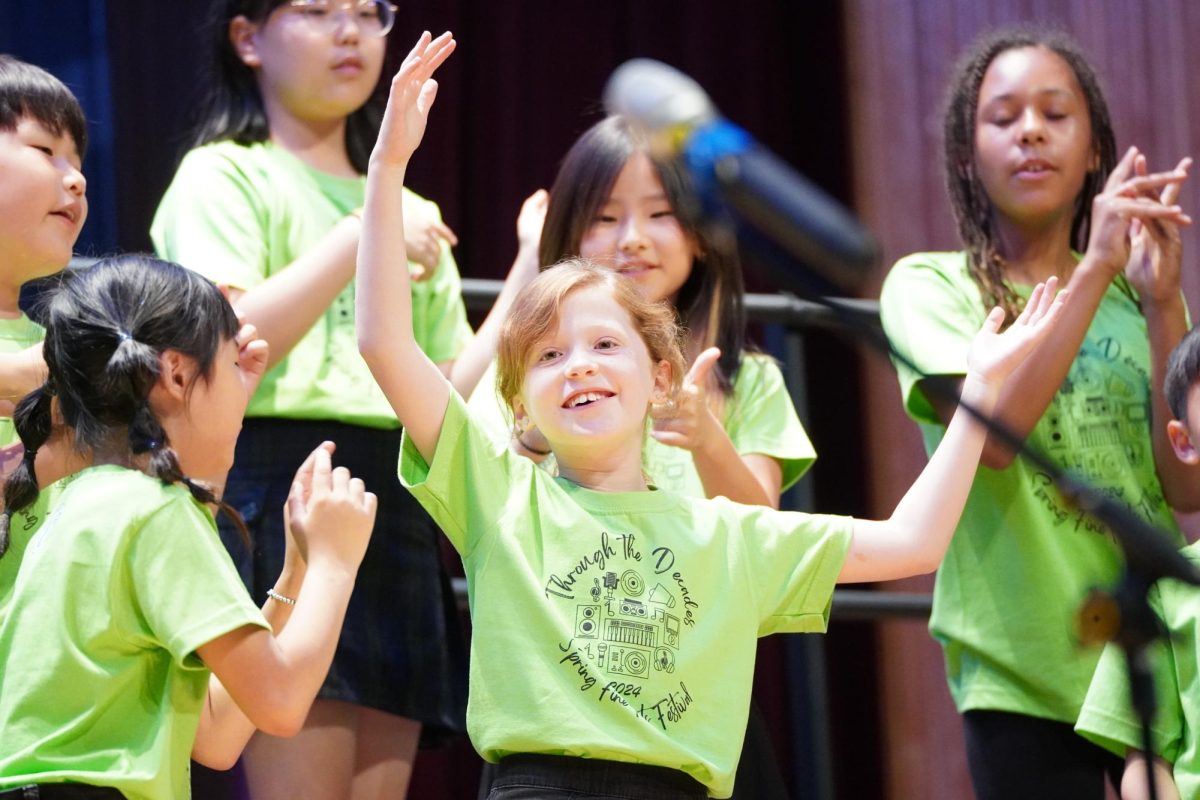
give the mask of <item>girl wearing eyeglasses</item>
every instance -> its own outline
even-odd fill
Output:
[[[285,538],[278,512],[293,480],[287,471],[323,440],[336,441],[338,462],[380,490],[376,536],[363,562],[332,668],[301,734],[289,740],[257,735],[243,759],[255,799],[404,797],[421,728],[458,732],[463,726],[466,690],[465,654],[447,582],[440,570],[435,526],[395,478],[400,442],[399,422],[357,351],[354,329],[354,272],[368,156],[376,138],[383,105],[373,100],[396,7],[386,2],[303,0],[218,0],[214,23],[215,76],[193,150],[185,156],[157,212],[151,232],[157,251],[228,287],[232,303],[270,344],[271,362],[259,390],[250,403],[224,498],[241,512],[253,535],[253,553],[228,534],[225,541],[253,595],[261,600],[280,570]],[[424,220],[405,235],[418,254],[409,263],[419,342],[428,356],[465,392],[474,378],[464,373],[473,339],[461,300],[460,277],[449,247],[454,241],[434,204],[405,190],[405,208]]]

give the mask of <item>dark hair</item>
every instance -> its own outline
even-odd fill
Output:
[[[1010,50],[1041,46],[1061,57],[1072,70],[1081,89],[1088,109],[1093,145],[1098,157],[1098,169],[1088,173],[1077,201],[1071,228],[1071,246],[1080,251],[1086,248],[1093,198],[1102,190],[1109,173],[1117,163],[1116,143],[1108,108],[1098,78],[1076,44],[1063,33],[1031,28],[1009,28],[985,34],[967,50],[953,71],[945,106],[944,127],[945,167],[947,186],[962,241],[967,251],[970,274],[980,289],[986,309],[1001,304],[1009,320],[1015,319],[1023,302],[1004,280],[1001,255],[997,252],[992,221],[992,205],[976,175],[974,140],[979,91],[988,67],[997,56]]]
[[[1183,423],[1187,420],[1187,401],[1190,388],[1200,377],[1200,328],[1193,328],[1183,338],[1170,354],[1164,384],[1164,394],[1173,417]]]
[[[85,155],[87,144],[87,124],[82,108],[74,95],[59,79],[42,69],[5,54],[0,54],[0,130],[13,131],[22,118],[30,118],[37,121],[55,136],[69,135],[73,140],[80,159]]]
[[[125,437],[131,455],[149,454],[148,472],[168,484],[183,483],[199,502],[219,504],[246,538],[245,526],[234,510],[220,503],[210,490],[184,475],[163,427],[149,406],[149,394],[160,373],[160,353],[174,349],[196,361],[198,378],[208,380],[220,345],[236,336],[239,325],[234,311],[216,286],[204,278],[173,263],[137,255],[109,258],[60,281],[45,300],[46,333],[43,352],[48,369],[47,382],[17,403],[14,423],[25,449],[25,458],[4,484],[4,512],[0,519],[0,555],[7,547],[10,517],[35,501],[40,490],[33,467],[36,454],[52,433],[52,400],[56,397],[64,424],[73,432],[75,449],[84,453],[101,445],[120,446],[119,437]]]
[[[543,267],[579,255],[580,245],[593,219],[604,205],[622,168],[635,153],[648,152],[645,143],[635,134],[625,119],[613,116],[596,123],[577,140],[565,156],[552,186],[539,249],[539,260]],[[745,336],[744,283],[736,246],[732,240],[719,240],[689,222],[687,214],[678,214],[685,233],[697,242],[701,254],[693,260],[691,272],[676,297],[676,312],[688,335],[687,357],[691,360],[708,346],[719,346],[722,354],[713,372],[723,393],[729,394],[744,351],[750,349]],[[691,195],[688,177],[676,164],[650,157],[673,211],[682,212]]]
[[[211,49],[209,89],[201,104],[200,121],[194,132],[191,146],[196,147],[212,142],[228,140],[244,145],[267,141],[270,132],[263,102],[254,71],[241,60],[229,37],[230,26],[235,17],[242,16],[261,25],[275,8],[288,0],[215,0],[208,23]],[[361,174],[366,174],[370,154],[377,139],[386,98],[376,91],[366,103],[347,117],[345,135],[347,155],[353,167]]]

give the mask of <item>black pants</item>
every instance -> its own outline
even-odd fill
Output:
[[[0,791],[0,800],[124,800],[124,794],[113,788],[74,783],[50,783],[46,784],[34,784]]]
[[[1124,766],[1123,760],[1078,735],[1070,724],[1013,713],[994,711],[968,711],[963,715],[968,762],[977,800],[1039,800],[1104,800],[1106,776],[1118,788]]]
[[[561,756],[517,754],[504,758],[499,765],[487,800],[704,800],[707,796],[707,788],[685,773],[664,767]]]

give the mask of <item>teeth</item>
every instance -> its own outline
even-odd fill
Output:
[[[570,409],[582,404],[599,400],[606,396],[597,392],[588,392],[576,396],[570,399],[568,406]]]

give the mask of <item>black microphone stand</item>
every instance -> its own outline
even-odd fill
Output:
[[[1148,774],[1148,798],[1156,800],[1151,726],[1155,709],[1154,677],[1147,661],[1146,647],[1161,635],[1161,625],[1147,603],[1147,592],[1157,579],[1168,576],[1200,587],[1200,571],[1180,553],[1169,537],[1126,507],[1048,459],[1003,424],[960,398],[957,379],[926,381],[931,399],[955,403],[986,429],[990,436],[1046,474],[1066,499],[1108,527],[1124,551],[1126,562],[1123,575],[1102,606],[1115,618],[1083,621],[1108,625],[1112,633],[1109,637],[1124,649],[1128,671],[1132,705],[1142,727],[1142,743]],[[819,273],[806,269],[804,262],[749,225],[735,225],[721,212],[699,216],[711,236],[735,236],[741,249],[769,271],[783,288],[831,310],[843,330],[916,373],[922,374],[905,354],[899,352],[885,335],[877,318],[832,295],[835,290],[822,275],[861,273],[861,265],[840,266],[825,252],[809,255],[826,259]]]

